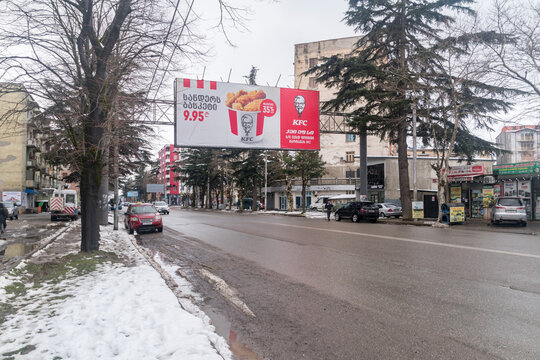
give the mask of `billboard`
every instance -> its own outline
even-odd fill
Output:
[[[14,202],[18,204],[21,204],[22,197],[20,191],[3,191],[2,194],[2,201]]]
[[[138,191],[128,191],[127,193],[127,197],[138,197]]]
[[[162,184],[147,184],[147,186],[146,191],[149,193],[164,193],[164,185]]]
[[[319,91],[239,84],[200,80],[176,79],[175,86],[175,145],[182,147],[206,147],[295,150],[319,150]]]

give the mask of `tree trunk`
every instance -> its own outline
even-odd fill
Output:
[[[305,213],[306,211],[306,194],[307,182],[303,181],[302,182],[301,198],[302,206],[302,213]]]
[[[407,121],[402,121],[398,126],[398,162],[399,174],[400,196],[401,204],[403,212],[403,219],[408,220],[412,219],[412,208],[410,191],[409,174],[407,147]]]
[[[286,188],[288,211],[291,212],[294,210],[294,207],[292,191],[292,178],[291,178],[287,176],[286,179]]]
[[[110,129],[107,126],[107,133],[103,138],[103,158],[105,162],[103,167],[100,187],[99,191],[100,199],[99,209],[100,207],[99,222],[100,225],[108,225],[108,210],[109,202],[108,204],[109,182],[109,166],[108,164],[110,152],[109,148],[109,133]]]
[[[87,154],[82,169],[80,189],[81,195],[81,222],[82,226],[81,233],[82,237],[81,242],[81,252],[87,252],[99,250],[99,243],[100,237],[99,226],[100,202],[99,197],[99,193],[101,173],[101,163],[91,154]]]
[[[252,211],[256,211],[258,210],[257,205],[257,186],[255,178],[254,181],[252,192],[252,197],[253,201],[252,206]]]

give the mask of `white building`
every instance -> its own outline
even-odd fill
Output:
[[[497,158],[497,165],[540,160],[540,125],[522,125],[520,126],[505,126],[496,138],[496,142],[499,148],[510,151],[509,153],[499,155]]]

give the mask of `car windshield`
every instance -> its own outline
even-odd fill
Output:
[[[394,204],[390,203],[388,203],[383,204],[387,207],[398,207]]]
[[[506,206],[522,206],[521,200],[516,198],[502,198],[500,199],[499,200],[499,205]]]
[[[159,206],[164,206],[167,204],[164,202],[155,202],[154,205]]]
[[[132,208],[131,213],[134,214],[153,213],[157,212],[156,211],[153,206],[149,205],[144,205],[140,206],[136,206]]]
[[[7,202],[5,203],[3,203],[5,207],[9,209],[14,207],[13,203]]]

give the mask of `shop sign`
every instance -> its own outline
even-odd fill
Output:
[[[138,197],[138,191],[128,191],[127,193],[127,197]]]
[[[460,177],[473,176],[484,175],[485,171],[484,164],[482,163],[478,163],[476,164],[466,165],[460,166],[456,166],[450,167],[448,174],[449,177]]]
[[[499,175],[527,174],[540,173],[540,162],[536,161],[532,161],[530,162],[526,162],[509,164],[493,165],[493,171]]]

